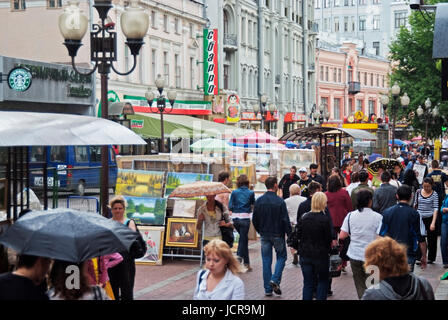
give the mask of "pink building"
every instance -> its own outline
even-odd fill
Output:
[[[352,115],[357,111],[361,110],[365,116],[370,117],[373,113],[378,118],[384,118],[384,113],[380,101],[380,95],[388,91],[388,81],[387,77],[390,70],[390,62],[377,56],[367,55],[361,54],[360,50],[356,49],[356,44],[348,42],[344,43],[340,46],[331,45],[320,41],[316,53],[316,71],[318,72],[316,84],[316,99],[318,106],[322,104],[326,105],[330,115],[330,122],[341,123]]]

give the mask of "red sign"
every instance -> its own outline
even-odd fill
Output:
[[[241,120],[246,120],[250,121],[257,120],[257,118],[254,112],[241,112]]]

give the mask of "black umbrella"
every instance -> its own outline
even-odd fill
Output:
[[[85,212],[66,208],[43,211],[33,211],[20,218],[0,236],[0,243],[15,250],[20,254],[32,255],[73,262],[82,262],[91,258],[122,251],[129,251],[130,246],[138,238],[138,233],[120,223],[95,213]]]
[[[393,170],[396,165],[402,167],[402,165],[398,160],[389,158],[380,158],[370,163],[368,167],[368,171],[373,174],[377,173],[378,172],[380,167],[388,171]]]

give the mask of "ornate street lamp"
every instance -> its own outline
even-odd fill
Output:
[[[164,127],[163,118],[163,114],[172,112],[175,101],[177,94],[176,90],[170,90],[166,93],[170,104],[170,108],[167,108],[166,103],[166,98],[163,94],[165,83],[164,79],[159,75],[155,82],[159,93],[159,95],[156,99],[157,106],[154,112],[152,106],[155,96],[153,92],[148,89],[145,94],[145,96],[148,102],[149,107],[151,108],[151,112],[156,113],[160,113],[161,119],[161,147],[160,149],[163,154],[165,151]]]
[[[268,96],[266,94],[262,94],[260,98],[260,106],[256,106],[256,108],[254,108],[254,110],[257,114],[260,110],[261,114],[261,129],[264,130],[264,126],[265,108],[268,100]]]
[[[330,114],[328,110],[327,109],[327,105],[323,103],[321,103],[318,108],[314,104],[313,106],[311,114],[313,119],[315,120],[315,124],[317,124],[318,125],[323,123],[324,121],[328,121],[330,117]]]
[[[431,118],[434,123],[435,123],[437,118],[439,117],[439,112],[437,104],[434,108],[431,109],[432,104],[429,98],[427,98],[424,104],[424,108],[423,108],[419,105],[416,111],[418,116],[424,118],[425,120],[425,138],[428,138],[428,123]]]
[[[124,73],[119,72],[113,67],[113,62],[117,60],[117,33],[113,31],[115,24],[110,22],[107,14],[112,7],[111,0],[96,0],[94,5],[101,20],[101,24],[92,24],[93,31],[90,34],[90,41],[91,61],[95,63],[93,69],[86,73],[82,73],[76,68],[75,59],[78,50],[82,45],[82,39],[87,31],[88,23],[88,19],[82,13],[79,7],[79,1],[75,0],[69,0],[69,4],[59,18],[59,29],[65,41],[63,43],[67,48],[72,63],[72,67],[78,74],[88,76],[92,74],[97,70],[101,77],[101,117],[108,120],[108,101],[107,97],[108,85],[108,77],[111,67],[118,75],[128,75],[135,69],[138,55],[149,26],[149,18],[142,8],[137,7],[138,0],[131,0],[129,5],[121,16],[121,28],[123,33],[127,39],[126,43],[130,50],[134,58],[134,63],[132,68],[128,71]],[[101,160],[102,165],[101,172],[101,200],[102,214],[107,215],[109,179],[108,146],[103,146]]]

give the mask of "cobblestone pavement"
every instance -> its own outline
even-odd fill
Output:
[[[200,269],[198,260],[189,260],[174,258],[164,258],[162,266],[137,265],[134,293],[135,300],[192,300],[197,273]],[[292,255],[288,252],[288,259],[283,274],[281,284],[282,296],[265,297],[262,278],[262,265],[260,247],[260,240],[249,242],[249,252],[253,271],[239,275],[245,284],[246,300],[295,300],[302,299],[302,287],[303,283],[301,269],[292,264]],[[444,274],[439,249],[436,262],[423,270],[416,266],[415,273],[427,279],[432,284],[437,300],[448,300],[448,281],[440,281],[440,277]],[[328,300],[357,300],[357,296],[350,267],[348,264],[345,272],[339,277],[333,279],[332,289],[334,293]],[[274,257],[273,268],[275,263]]]

